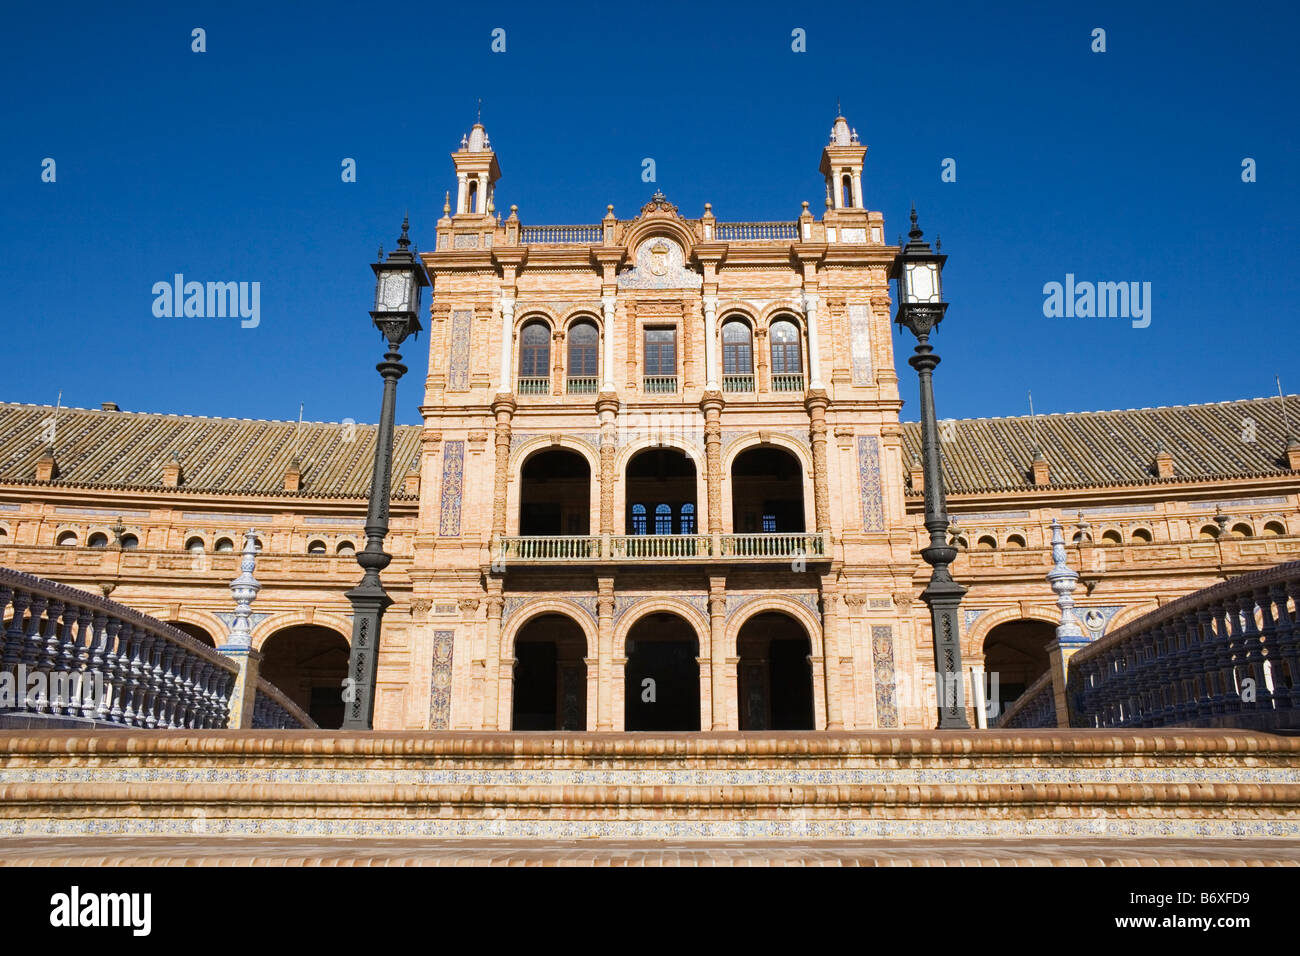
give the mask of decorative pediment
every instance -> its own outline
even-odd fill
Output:
[[[703,276],[686,267],[683,247],[673,240],[663,236],[652,236],[643,240],[636,248],[635,265],[619,274],[617,280],[619,288],[651,289],[664,288],[701,288]]]
[[[680,218],[678,207],[668,201],[663,193],[657,190],[649,202],[642,207],[639,218],[645,218],[649,216],[668,216]]]

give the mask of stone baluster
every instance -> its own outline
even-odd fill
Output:
[[[160,680],[161,680],[160,705],[156,709],[157,725],[167,729],[175,729],[174,712],[177,701],[175,659],[179,649],[169,641],[164,644],[160,663],[161,667]]]
[[[1237,693],[1237,685],[1233,669],[1233,641],[1227,618],[1228,610],[1223,601],[1216,601],[1210,607],[1213,623],[1215,655],[1213,665],[1220,691],[1216,709],[1216,713],[1222,716],[1235,713],[1240,703]]]
[[[24,635],[20,665],[28,674],[35,669],[35,664],[43,650],[44,644],[41,629],[48,601],[44,596],[37,594],[32,597]],[[16,691],[22,708],[27,710],[25,686]]]
[[[1224,694],[1222,680],[1218,665],[1217,635],[1215,631],[1213,615],[1208,607],[1202,606],[1195,611],[1199,638],[1199,664],[1208,694],[1208,715],[1211,719],[1222,714],[1224,705]]]
[[[15,673],[22,656],[24,645],[24,617],[31,602],[31,595],[20,589],[13,590],[5,588],[6,607],[12,608],[12,616],[9,626],[4,631],[4,641],[3,656],[0,660],[0,670],[6,673]],[[1,615],[4,609],[0,609]]]
[[[127,692],[124,708],[123,720],[130,726],[141,726],[142,721],[143,701],[147,684],[145,676],[144,661],[152,644],[151,636],[141,627],[131,624],[131,642],[127,676]]]
[[[86,679],[98,693],[94,695],[84,695],[81,704],[80,716],[86,719],[103,719],[99,712],[101,708],[107,709],[106,699],[109,687],[109,677],[105,667],[105,651],[107,616],[103,610],[94,610],[91,615],[91,621],[87,643],[83,655],[84,664],[81,669]]]
[[[1300,581],[1274,583],[1270,588],[1276,610],[1276,630],[1278,655],[1286,668],[1287,707],[1291,709],[1300,708],[1300,624],[1288,604],[1288,596],[1296,608],[1300,610]],[[1279,683],[1279,674],[1275,672],[1275,684]]]

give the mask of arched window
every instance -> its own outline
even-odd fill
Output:
[[[989,535],[982,535],[977,540],[977,549],[984,550],[991,550],[997,548],[996,539]]]
[[[1234,537],[1253,537],[1253,530],[1249,524],[1242,522],[1232,526],[1230,534]]]
[[[854,200],[852,179],[851,175],[846,173],[842,177],[841,181],[842,193],[842,207],[851,209],[854,205]]]
[[[133,534],[124,534],[121,540],[121,548],[124,550],[136,550],[139,546],[139,540],[137,536]]]
[[[1219,529],[1216,525],[1210,524],[1206,524],[1200,529],[1199,538],[1203,540],[1213,540],[1218,538],[1220,533]]]
[[[337,543],[336,550],[337,554],[346,556],[355,555],[355,546],[353,542],[348,540],[344,540]]]
[[[66,531],[59,534],[56,539],[56,545],[61,546],[76,546],[78,541],[76,533],[71,531]]]
[[[773,375],[796,375],[802,373],[801,348],[799,330],[792,322],[783,319],[775,322],[770,326],[770,337]]]
[[[549,380],[550,346],[551,336],[549,327],[544,322],[534,321],[525,325],[522,331],[521,338],[519,373],[520,379],[520,391],[526,393],[530,391],[545,391]]]
[[[1026,542],[1024,537],[1018,534],[1012,534],[1007,537],[1006,544],[1007,548],[1020,548],[1022,549],[1026,547]]]
[[[750,329],[747,323],[737,320],[725,322],[722,329],[723,355],[723,376],[747,376],[753,374],[752,346]]]
[[[261,537],[254,537],[254,542],[255,552],[261,552],[263,549],[263,543]]]
[[[234,545],[232,540],[226,536],[218,539],[213,550],[218,553],[234,552]]]
[[[1103,545],[1119,545],[1123,543],[1119,532],[1112,530],[1107,530],[1102,534],[1101,541]]]
[[[325,542],[318,539],[310,541],[307,547],[307,553],[311,555],[323,555],[327,553],[327,548]]]
[[[637,503],[632,506],[632,524],[633,534],[638,535],[643,535],[647,534],[647,517],[645,505]]]
[[[470,180],[467,194],[466,209],[466,213],[473,213],[481,211],[475,208],[478,192],[477,180]]]
[[[1264,535],[1272,536],[1277,535],[1285,535],[1286,531],[1285,526],[1280,521],[1269,521],[1264,526],[1263,531]]]
[[[686,503],[681,506],[679,516],[679,526],[681,534],[692,534],[696,533],[695,507],[693,503]]]
[[[190,552],[197,552],[202,553],[205,549],[205,544],[203,538],[198,536],[191,536],[185,543],[185,549]]]
[[[668,535],[672,534],[672,510],[671,506],[665,503],[660,503],[655,507],[654,526],[656,535]]]
[[[570,327],[568,337],[568,367],[569,391],[574,391],[575,380],[590,379],[593,386],[598,373],[598,352],[599,334],[595,325],[587,321],[580,321]]]
[[[1089,543],[1093,541],[1092,535],[1085,531],[1077,531],[1072,537],[1072,543],[1076,544]]]
[[[87,542],[87,546],[91,548],[100,549],[108,548],[108,536],[101,532],[96,532],[90,536]]]
[[[1151,543],[1153,539],[1152,534],[1148,529],[1142,528],[1137,528],[1132,531],[1131,536],[1133,542],[1138,543]]]

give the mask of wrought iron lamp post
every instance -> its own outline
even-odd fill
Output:
[[[400,361],[399,347],[408,336],[422,329],[418,316],[422,288],[431,284],[422,265],[410,247],[409,220],[404,218],[397,249],[372,265],[376,278],[376,294],[372,320],[387,342],[388,350],[377,368],[384,382],[365,532],[367,545],[355,556],[364,573],[361,583],[346,594],[353,608],[353,629],[348,676],[344,683],[345,716],[343,730],[372,730],[381,624],[384,611],[393,603],[381,584],[379,574],[392,560],[383,549],[388,527],[396,390],[397,382],[408,369]]]
[[[930,609],[937,685],[939,729],[970,729],[965,713],[962,689],[963,670],[961,657],[958,609],[966,589],[952,579],[948,569],[958,554],[947,538],[949,522],[943,485],[939,441],[931,375],[940,360],[929,344],[929,336],[942,320],[947,307],[941,295],[941,273],[947,257],[931,249],[917,223],[916,209],[911,209],[909,240],[891,264],[890,278],[897,280],[898,310],[896,320],[899,326],[909,329],[918,341],[908,363],[919,373],[925,509],[924,524],[930,538],[929,546],[921,550],[922,557],[932,568],[930,581],[922,596]]]

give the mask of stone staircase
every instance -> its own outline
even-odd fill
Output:
[[[315,857],[366,844],[521,848],[623,841],[633,846],[796,847],[839,853],[847,846],[908,847],[954,840],[1007,856],[1015,845],[1057,844],[1063,856],[1079,856],[1083,847],[1121,847],[1128,840],[1137,856],[1160,857],[1159,846],[1204,847],[1209,858],[1229,843],[1269,846],[1269,858],[1300,859],[1300,739],[1242,732],[1175,730],[1153,732],[1045,731],[948,733],[592,734],[522,733],[152,732],[113,730],[82,734],[51,732],[0,735],[0,830],[10,862],[53,841],[74,858],[116,845],[150,857],[182,843],[199,855],[277,854],[274,845],[309,847]]]

